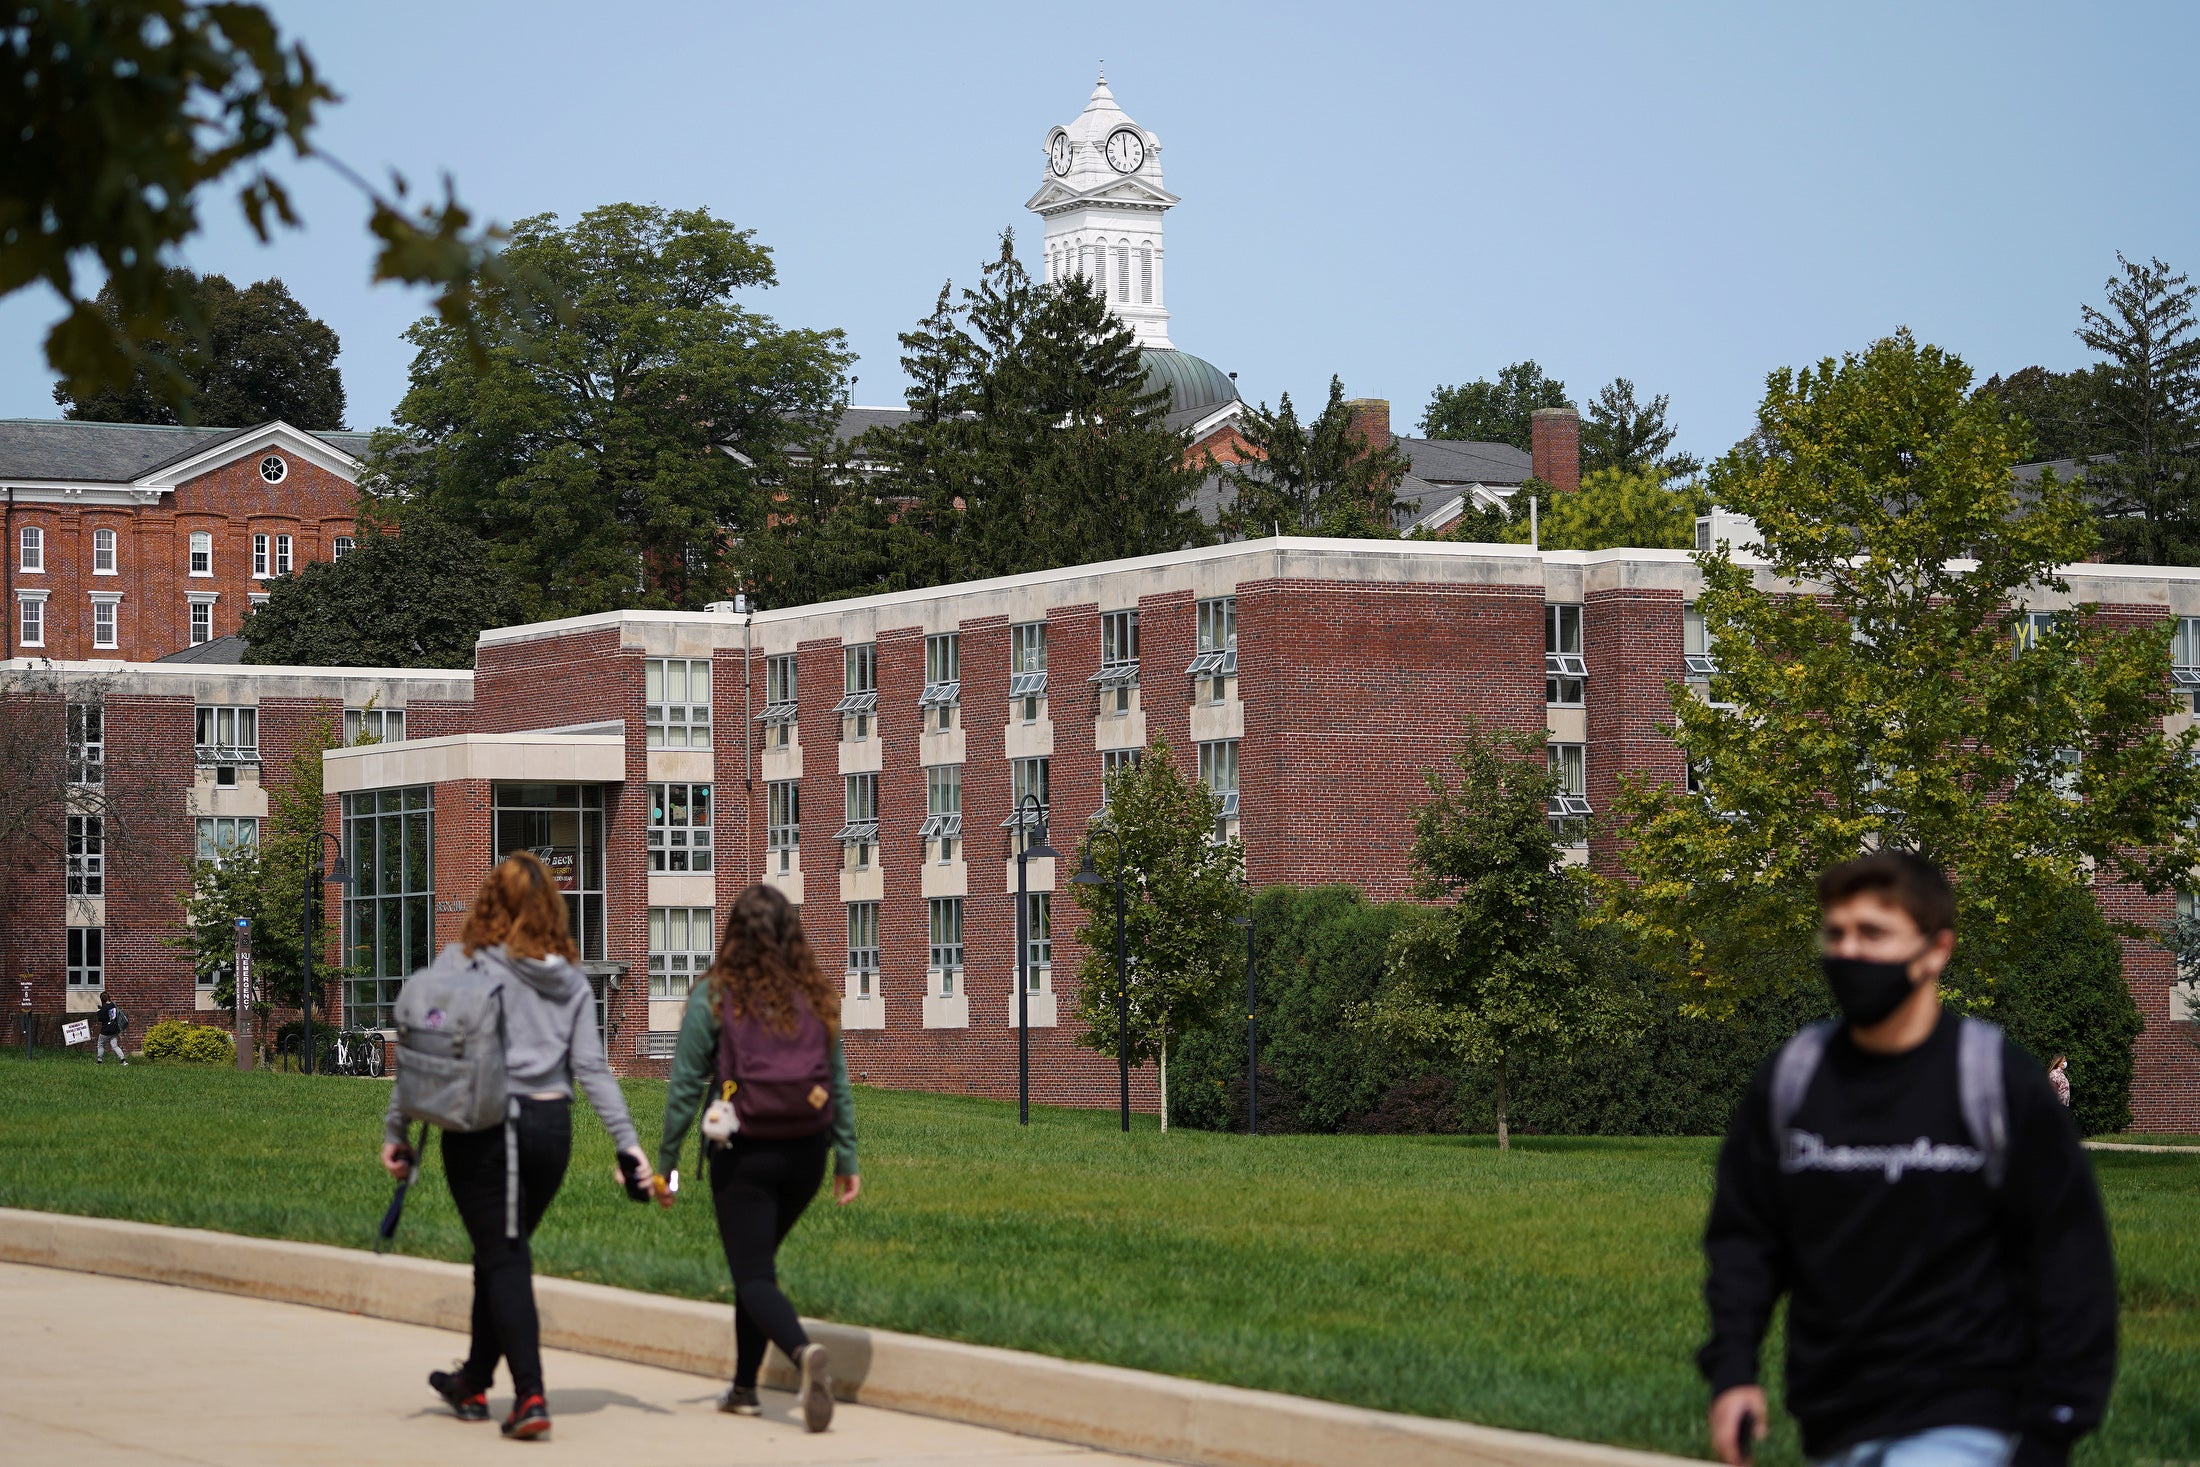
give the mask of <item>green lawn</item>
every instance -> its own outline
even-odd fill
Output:
[[[1402,1410],[1698,1455],[1703,1394],[1689,1361],[1700,1335],[1698,1232],[1707,1198],[1712,1141],[1529,1138],[1501,1157],[1487,1138],[1233,1137],[1141,1127],[1124,1139],[1110,1114],[1039,1109],[1021,1131],[1009,1106],[866,1089],[857,1095],[867,1191],[854,1209],[816,1206],[783,1255],[783,1275],[799,1308],[842,1320]],[[390,1190],[373,1160],[386,1084],[153,1066],[95,1069],[76,1056],[26,1062],[0,1057],[0,1203],[366,1247]],[[2078,1454],[2087,1467],[2200,1456],[2200,1157],[2095,1153],[2118,1240],[2124,1300],[2125,1359],[2109,1426]],[[609,1179],[610,1149],[599,1127],[583,1118],[574,1169],[536,1244],[543,1272],[705,1299],[730,1297],[702,1194],[667,1215],[628,1204]],[[465,1244],[435,1165],[405,1219],[404,1250],[462,1260]],[[626,1086],[646,1136],[654,1137],[664,1087],[635,1081]],[[1766,1462],[1797,1461],[1793,1428],[1783,1421]]]

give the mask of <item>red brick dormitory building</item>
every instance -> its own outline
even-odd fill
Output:
[[[338,996],[346,1023],[381,1024],[398,979],[457,932],[478,877],[503,849],[546,851],[567,886],[614,1063],[626,1073],[661,1073],[683,994],[733,893],[769,880],[801,902],[815,943],[843,966],[852,1068],[873,1083],[1006,1095],[1015,1086],[1012,807],[1028,791],[1048,805],[1056,848],[1072,852],[1100,802],[1103,773],[1162,733],[1183,767],[1223,793],[1254,884],[1354,881],[1377,899],[1405,894],[1410,821],[1424,770],[1445,761],[1466,718],[1549,731],[1583,805],[1606,810],[1623,771],[1681,781],[1667,689],[1691,674],[1687,614],[1699,577],[1680,551],[1542,552],[1526,547],[1280,538],[759,614],[621,612],[484,633],[473,673],[270,668],[194,663],[56,663],[63,685],[104,685],[103,768],[134,771],[170,792],[172,821],[155,840],[59,858],[3,919],[48,1011],[85,1008],[104,982],[142,1022],[211,1006],[171,938],[189,854],[219,849],[267,811],[258,771],[281,762],[308,716],[344,711],[388,740],[327,753],[328,819],[358,874],[344,899],[346,945],[363,974]],[[1073,1041],[1075,930],[1063,871],[1038,862],[1033,874],[1034,1094],[1045,1102],[1106,1103],[1114,1067]],[[2125,970],[2144,1017],[2133,1106],[2144,1127],[2200,1131],[2200,1061],[2162,949],[2131,943]],[[2200,617],[2200,571],[2090,564],[2069,570],[2070,597],[2130,618]],[[2104,890],[2115,916],[2162,922],[2174,899]]]

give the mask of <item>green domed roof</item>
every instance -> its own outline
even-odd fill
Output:
[[[1207,361],[1191,354],[1173,349],[1145,348],[1140,352],[1149,388],[1155,390],[1165,388],[1170,392],[1172,413],[1196,410],[1201,416],[1240,398],[1237,387],[1228,375]]]

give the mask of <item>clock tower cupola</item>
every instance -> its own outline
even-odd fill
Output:
[[[1081,114],[1070,123],[1050,129],[1043,142],[1043,183],[1026,205],[1045,222],[1043,269],[1034,271],[1050,282],[1080,273],[1095,283],[1115,315],[1129,325],[1142,348],[1170,350],[1169,314],[1164,305],[1163,215],[1179,200],[1162,186],[1159,137],[1134,123],[1117,103],[1102,74]]]

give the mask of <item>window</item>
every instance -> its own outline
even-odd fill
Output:
[[[848,904],[848,972],[855,981],[855,997],[870,998],[876,990],[879,965],[879,902],[856,902]]]
[[[1549,767],[1557,777],[1557,788],[1550,797],[1548,812],[1553,830],[1570,844],[1584,844],[1587,837],[1587,821],[1591,808],[1586,796],[1584,744],[1548,744]]]
[[[96,703],[70,703],[67,708],[68,782],[73,785],[98,786],[104,784],[104,707]]]
[[[1717,674],[1716,663],[1711,650],[1711,638],[1701,612],[1692,606],[1684,610],[1684,663],[1687,679],[1709,679]]]
[[[920,838],[927,841],[938,841],[939,859],[943,862],[952,861],[962,827],[961,764],[926,766],[927,798],[927,817],[920,831]]]
[[[1200,780],[1220,802],[1216,833],[1219,838],[1227,838],[1227,824],[1239,818],[1238,754],[1239,740],[1204,742],[1198,746]]]
[[[288,534],[277,534],[275,538],[275,552],[274,575],[283,576],[291,574],[293,562],[293,537]]]
[[[919,704],[920,711],[938,708],[937,727],[942,730],[953,728],[953,709],[959,702],[960,680],[959,655],[959,633],[948,633],[926,636],[926,685]]]
[[[602,785],[499,783],[492,788],[494,857],[526,849],[543,861],[565,897],[571,930],[583,962],[606,958],[604,795]],[[599,1022],[603,1017],[601,991],[597,992]]]
[[[70,926],[66,935],[66,988],[96,993],[104,989],[104,928]]]
[[[800,847],[800,787],[798,781],[772,781],[767,786],[767,850],[778,854],[778,870],[785,873],[791,869],[791,854]]]
[[[710,748],[711,698],[711,662],[706,659],[651,659],[645,661],[645,734],[647,748]]]
[[[19,544],[20,548],[19,569],[24,572],[41,572],[45,571],[44,552],[44,529],[34,526],[23,526],[19,532]]]
[[[250,706],[200,706],[197,710],[196,757],[199,764],[221,764],[258,763],[257,708]]]
[[[650,807],[647,840],[652,872],[707,872],[712,870],[711,786],[707,784],[650,784]]]
[[[332,553],[332,560],[341,560],[353,552],[356,547],[356,540],[353,536],[339,535],[333,538]]]
[[[706,907],[648,908],[648,952],[649,998],[687,998],[695,980],[708,971],[714,955],[712,908]]]
[[[766,703],[757,720],[766,730],[769,747],[788,748],[792,741],[792,731],[798,720],[796,660],[792,654],[770,656],[766,660]]]
[[[2180,619],[2172,641],[2172,681],[2178,692],[2193,692],[2195,711],[2200,711],[2200,618],[2188,617]]]
[[[344,715],[344,741],[346,745],[399,742],[405,740],[405,711],[401,709],[384,709],[376,707],[346,708]]]
[[[194,599],[189,603],[189,641],[192,646],[206,645],[213,639],[211,620],[213,604],[210,600]]]
[[[1020,851],[1029,839],[1030,827],[1045,817],[1049,804],[1050,758],[1040,756],[1020,758],[1011,761],[1012,783],[1012,809],[1002,828],[1016,831],[1016,849]],[[1036,813],[1026,807],[1026,797],[1036,800]]]
[[[1142,248],[1138,251],[1139,265],[1139,303],[1144,304],[1151,304],[1153,300],[1153,251],[1149,248]]]
[[[356,971],[345,983],[345,1019],[352,1027],[391,1028],[395,1001],[404,979],[429,961],[435,951],[432,926],[432,790],[427,786],[346,794],[342,801],[342,845],[352,873],[343,901],[343,934],[347,964]]]
[[[115,530],[101,528],[93,532],[93,569],[95,574],[117,574],[117,539]]]
[[[1119,244],[1114,250],[1116,270],[1115,299],[1127,303],[1130,297],[1129,272],[1129,250],[1127,246]]]
[[[962,926],[963,900],[960,896],[929,899],[929,967],[938,978],[938,993],[945,998],[955,994],[964,964],[964,950]]]
[[[1226,679],[1236,674],[1236,654],[1235,597],[1227,597],[1198,602],[1198,634],[1197,653],[1186,674],[1196,682],[1206,681],[1210,702],[1223,702],[1226,692]]]
[[[19,620],[19,644],[28,647],[44,646],[44,608],[46,593],[18,591]]]
[[[1105,808],[1109,802],[1111,786],[1118,775],[1138,767],[1142,760],[1142,750],[1136,748],[1105,750],[1101,754],[1102,768],[1101,807]]]
[[[1091,679],[1105,694],[1113,692],[1113,711],[1119,714],[1128,713],[1131,703],[1131,690],[1138,685],[1139,673],[1138,613],[1135,609],[1102,614],[1102,667]]]
[[[2055,613],[2029,612],[2019,612],[2015,618],[2014,633],[2014,653],[2020,654],[2037,646],[2043,638],[2049,635],[2056,629],[2057,617]]]
[[[1561,706],[1583,705],[1586,670],[1582,650],[1582,608],[1577,605],[1547,605],[1545,610],[1546,654],[1546,699],[1549,704]]]
[[[834,838],[853,852],[849,862],[855,870],[867,869],[870,865],[872,848],[878,840],[877,773],[844,775],[844,800],[845,822]]]
[[[834,707],[843,720],[842,738],[847,740],[860,741],[868,738],[871,720],[877,706],[876,644],[860,644],[844,647],[844,696]]]
[[[1045,623],[1022,623],[1011,626],[1011,650],[1012,656],[1010,694],[1012,706],[1020,701],[1022,721],[1029,723],[1037,721],[1041,700],[1047,692],[1047,629]]]
[[[119,645],[118,612],[120,593],[93,593],[92,598],[92,645],[98,649],[116,649]]]
[[[255,578],[266,578],[270,573],[269,535],[262,533],[255,533],[252,538],[252,573]]]
[[[104,822],[100,816],[71,814],[66,818],[66,888],[69,896],[102,896],[104,892],[103,879],[104,857]]]
[[[278,454],[268,454],[260,461],[259,468],[260,475],[265,482],[272,485],[281,483],[287,475],[287,462]]]
[[[1025,939],[1028,991],[1036,993],[1042,990],[1042,974],[1051,967],[1051,893],[1027,893],[1025,916]]]
[[[197,531],[191,533],[188,540],[189,574],[195,576],[211,576],[212,537],[210,532]]]
[[[236,850],[258,848],[260,820],[246,817],[199,817],[196,822],[196,860],[220,863]]]

